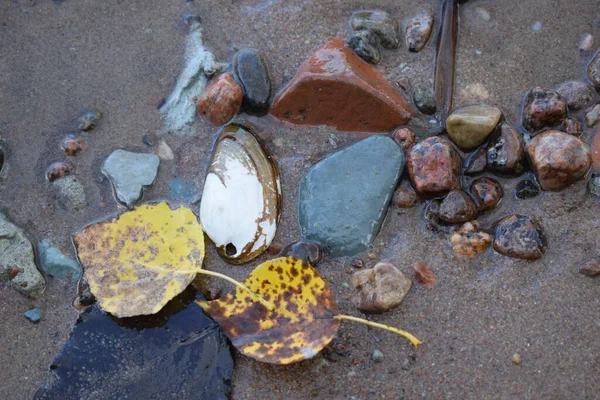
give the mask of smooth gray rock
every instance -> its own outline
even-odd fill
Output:
[[[44,289],[45,285],[45,279],[38,270],[35,264],[35,259],[33,246],[23,231],[8,221],[0,213],[0,281],[10,282],[10,286],[22,293],[28,295],[36,295]]]
[[[24,313],[24,317],[32,323],[36,324],[40,322],[41,318],[40,309],[38,308],[34,308],[29,310]]]
[[[373,242],[385,217],[388,205],[405,164],[404,152],[391,138],[382,136],[372,136],[333,154],[320,161],[305,173],[299,183],[299,222],[302,235],[305,239],[319,243],[324,251],[335,257],[344,256],[351,256],[366,250]]]
[[[72,176],[67,176],[61,179],[58,179],[51,184],[58,189],[59,197],[66,207],[71,207],[76,210],[81,210],[86,206],[87,200],[84,187],[82,183]]]
[[[129,208],[132,208],[136,201],[141,197],[143,187],[151,185],[155,180],[158,170],[160,159],[157,155],[151,154],[135,153],[122,150],[116,150],[106,159],[102,167],[102,172],[111,180],[117,198]]]
[[[82,266],[75,260],[68,257],[56,248],[52,247],[48,240],[44,240],[39,244],[40,263],[43,270],[49,275],[57,279],[68,280],[73,283],[78,282],[78,281],[82,274]]]

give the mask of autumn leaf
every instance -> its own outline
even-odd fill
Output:
[[[427,288],[431,288],[436,284],[436,280],[435,276],[432,271],[428,268],[422,263],[415,263],[413,267],[415,274],[415,278],[417,282],[427,287]]]
[[[304,261],[290,257],[281,257],[261,264],[245,279],[244,284],[252,292],[274,305],[274,309],[268,310],[264,305],[253,300],[246,290],[237,289],[235,293],[213,301],[199,301],[198,304],[203,308],[219,323],[234,345],[244,354],[260,361],[276,364],[287,364],[310,358],[317,354],[336,336],[342,320],[350,320],[389,330],[407,337],[417,347],[421,342],[409,334],[400,330],[354,317],[339,314],[335,300],[330,290],[315,269]]]

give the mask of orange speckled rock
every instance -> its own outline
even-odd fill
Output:
[[[293,124],[318,125],[329,125],[343,131],[380,132],[388,132],[399,126],[407,124],[414,111],[401,95],[384,77],[377,69],[362,60],[351,51],[341,39],[334,38],[318,50],[304,62],[292,80],[275,98],[271,110],[272,115]]]
[[[217,126],[223,125],[230,121],[239,111],[242,103],[243,93],[241,86],[238,84],[230,73],[223,73],[212,79],[198,99],[197,108],[198,113],[211,123]]]
[[[554,191],[559,190],[582,178],[587,172],[591,166],[592,160],[590,149],[588,145],[576,137],[560,131],[552,130],[541,133],[529,141],[526,147],[526,151],[530,161],[530,163],[540,185],[545,190]]]
[[[462,161],[459,155],[449,142],[448,140],[440,137],[430,137],[412,147],[409,151],[407,157],[407,166],[411,182],[416,191],[420,194],[428,196],[439,196],[444,195],[452,190],[460,188],[460,176],[462,165]]]

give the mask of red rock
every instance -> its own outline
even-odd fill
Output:
[[[407,150],[413,146],[416,142],[416,138],[413,131],[406,127],[402,127],[397,129],[393,133],[393,137],[396,142],[403,150]]]
[[[497,180],[487,177],[483,177],[475,180],[470,187],[470,192],[476,203],[480,212],[484,212],[495,208],[502,198],[504,194],[503,188]]]
[[[528,156],[533,170],[542,189],[553,191],[559,190],[582,178],[587,172],[591,166],[592,162],[591,152],[588,145],[576,137],[560,131],[552,130],[541,133],[534,138],[526,145],[526,151]]]
[[[198,99],[197,108],[198,113],[214,125],[219,126],[223,125],[230,121],[239,111],[243,100],[243,92],[241,86],[238,84],[230,73],[223,73],[212,79]]]
[[[525,106],[523,112],[523,127],[533,135],[544,128],[560,125],[567,115],[567,107],[566,103],[556,91],[536,87],[527,93],[525,101]]]
[[[596,172],[600,171],[600,125],[596,130],[595,136],[594,136],[592,144],[592,152],[593,168]]]
[[[340,39],[334,38],[318,50],[302,64],[294,78],[275,98],[271,110],[273,116],[294,124],[311,125],[327,125],[345,131],[380,132],[390,131],[399,126],[407,124],[414,112],[412,108],[400,94],[384,77],[378,70],[361,59]]]
[[[411,182],[417,193],[428,196],[440,196],[445,194],[454,189],[460,188],[461,181],[460,176],[462,165],[462,161],[459,155],[454,149],[448,140],[440,137],[430,137],[412,147],[409,151],[407,157],[407,166]]]

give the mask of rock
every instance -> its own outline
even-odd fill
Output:
[[[87,205],[87,198],[83,184],[73,176],[68,176],[63,179],[60,179],[53,182],[53,186],[57,188],[60,200],[66,208],[71,207],[76,210],[80,210]]]
[[[504,195],[504,192],[500,182],[494,179],[486,177],[482,177],[475,180],[471,185],[469,191],[476,203],[480,213],[488,211],[496,207]]]
[[[455,254],[470,257],[483,252],[490,246],[492,239],[490,235],[484,232],[479,230],[479,225],[475,220],[464,224],[457,229],[453,231],[450,237],[450,242]]]
[[[24,317],[32,323],[36,324],[40,322],[41,320],[40,308],[34,308],[29,310],[24,313]]]
[[[436,111],[436,107],[435,94],[431,87],[419,86],[413,90],[413,101],[416,107],[423,113],[429,115],[433,115]]]
[[[433,272],[427,267],[422,263],[416,263],[412,266],[415,273],[415,279],[418,283],[423,285],[428,288],[433,288],[437,281],[435,276]]]
[[[592,88],[583,82],[579,81],[569,81],[562,84],[557,90],[566,103],[569,110],[574,111],[580,110],[589,107],[594,101],[596,97],[593,88]]]
[[[587,33],[588,34],[585,34],[579,46],[579,51],[581,56],[588,56],[590,53],[593,47],[594,41],[593,37],[591,34]]]
[[[567,108],[566,103],[556,91],[536,87],[528,92],[526,96],[523,111],[523,127],[529,132],[534,135],[544,128],[548,128],[560,125],[567,115]]]
[[[378,37],[383,47],[387,49],[394,49],[398,48],[400,42],[399,35],[399,29],[397,21],[391,17],[389,13],[379,10],[373,10],[369,11],[358,11],[354,13],[351,18],[351,28],[357,31],[366,30],[370,31]]]
[[[160,141],[157,148],[157,154],[160,159],[167,161],[172,160],[176,157],[175,156],[172,150],[168,144],[163,140],[160,140]]]
[[[498,124],[502,115],[501,110],[495,107],[483,106],[472,106],[460,109],[452,113],[448,118],[446,122],[446,129],[451,140],[463,149],[473,149],[483,143],[494,130]]]
[[[565,187],[585,176],[590,167],[592,162],[590,148],[582,141],[576,137],[560,131],[547,131],[536,136],[527,144],[526,149],[529,158],[530,164],[542,189],[556,191]]]
[[[118,200],[125,204],[128,208],[132,208],[141,196],[143,187],[151,185],[154,181],[157,174],[160,161],[159,157],[153,154],[146,154],[129,152],[124,150],[116,150],[109,155],[102,167],[102,171],[111,181]]]
[[[94,129],[99,121],[102,117],[102,113],[95,111],[87,111],[78,118],[78,129],[82,131],[90,131]]]
[[[593,167],[594,171],[599,172],[600,170],[600,127],[597,127],[592,142],[592,155]]]
[[[593,127],[597,124],[600,118],[600,104],[596,104],[590,111],[585,114],[585,119],[588,127],[592,128]]]
[[[233,57],[233,70],[236,77],[244,91],[242,105],[245,111],[255,114],[262,115],[267,114],[269,107],[269,101],[272,89],[271,80],[271,76],[267,60],[259,51],[252,49],[242,49]]]
[[[521,357],[519,353],[515,353],[514,355],[513,353],[512,360],[513,364],[518,365],[521,363]]]
[[[374,268],[361,270],[356,272],[352,275],[350,283],[358,292],[352,300],[360,310],[364,312],[377,313],[385,312],[399,305],[408,293],[412,285],[412,281],[392,264],[380,262],[376,264]]]
[[[421,12],[417,15],[413,17],[406,23],[405,32],[405,40],[407,48],[411,52],[418,52],[422,50],[429,40],[432,30],[434,18],[433,13],[429,10]]]
[[[596,195],[594,196],[600,197],[600,174],[596,173],[593,173],[588,183],[588,188],[591,194]]]
[[[600,91],[600,51],[598,51],[588,66],[587,71],[589,81],[593,84],[597,91]]]
[[[394,193],[392,200],[392,204],[397,208],[409,208],[414,207],[417,203],[418,199],[415,191],[406,180],[403,180],[401,184]]]
[[[371,360],[376,363],[380,363],[384,361],[384,355],[381,351],[376,349],[377,350],[374,350],[371,356]]]
[[[344,45],[342,40],[335,38],[316,51],[313,55],[302,64],[296,75],[274,100],[270,113],[278,118],[294,124],[321,125],[333,126],[343,131],[388,132],[399,126],[406,125],[414,112],[411,107],[395,88],[385,79],[381,72],[363,61]]]
[[[397,144],[405,151],[410,149],[416,142],[415,134],[410,128],[402,127],[395,130],[392,135]]]
[[[65,177],[69,175],[73,172],[73,168],[70,164],[63,162],[53,162],[46,170],[46,177],[48,181],[53,182],[57,180]]]
[[[520,175],[525,169],[525,145],[523,137],[516,129],[506,122],[502,122],[499,126],[499,135],[491,140],[487,149],[487,165],[488,169],[501,174]]]
[[[381,226],[394,190],[402,173],[405,161],[403,152],[391,138],[382,136],[373,136],[330,155],[309,169],[300,180],[298,196],[299,206],[299,220],[302,237],[310,241],[319,243],[325,252],[330,254],[334,257],[354,255],[367,249],[373,242]]]
[[[475,219],[477,216],[477,207],[468,194],[461,190],[453,190],[443,200],[440,205],[439,216],[442,221],[449,223],[460,223],[469,221]]]
[[[280,256],[287,256],[303,260],[309,264],[315,266],[322,260],[323,254],[321,246],[315,243],[303,241],[298,241],[288,245],[280,252]]]
[[[9,282],[9,285],[23,294],[35,296],[45,288],[45,282],[44,278],[37,268],[35,262],[35,258],[33,246],[23,231],[7,220],[0,213],[0,281],[5,282]]]
[[[462,167],[462,161],[459,155],[452,146],[446,139],[439,137],[430,137],[412,147],[409,151],[407,157],[407,166],[410,180],[417,193],[428,196],[442,196],[450,191],[454,189],[460,188],[460,175]]]
[[[428,229],[435,230],[439,230],[439,211],[441,202],[439,199],[435,199],[426,204],[424,214],[425,219],[428,223]]]
[[[517,183],[516,188],[516,192],[515,194],[517,198],[522,200],[532,198],[538,196],[540,192],[539,188],[533,181],[526,179],[521,181]]]
[[[579,269],[579,273],[589,277],[593,277],[599,275],[600,275],[600,257],[596,256],[586,260],[580,264]]]
[[[484,171],[487,165],[487,150],[484,148],[480,148],[472,153],[469,157],[467,161],[465,166],[464,173],[470,175],[474,174],[478,174]]]
[[[40,264],[45,273],[57,279],[68,280],[72,283],[77,283],[82,274],[82,266],[75,260],[68,257],[61,252],[57,248],[51,247],[50,242],[46,240],[41,241],[39,246],[40,260]]]
[[[231,120],[239,111],[241,107],[243,99],[243,92],[241,87],[235,80],[232,74],[228,73],[223,73],[212,79],[206,87],[198,99],[197,106],[197,112],[213,125],[222,126]]]
[[[80,152],[85,149],[85,141],[82,136],[72,134],[68,134],[61,142],[61,147],[67,155],[72,156],[76,156]]]
[[[353,32],[350,38],[348,39],[347,44],[358,56],[367,62],[374,64],[378,64],[381,60],[381,54],[378,46],[379,46],[378,38],[370,31],[365,30]]]
[[[539,223],[534,219],[526,216],[518,215],[512,215],[502,219],[496,224],[495,231],[494,249],[501,254],[512,257],[531,260],[542,258],[545,253],[547,248],[545,234]]]
[[[576,120],[571,118],[568,118],[563,121],[561,128],[564,132],[574,136],[580,137],[583,131],[582,126],[580,122]]]

